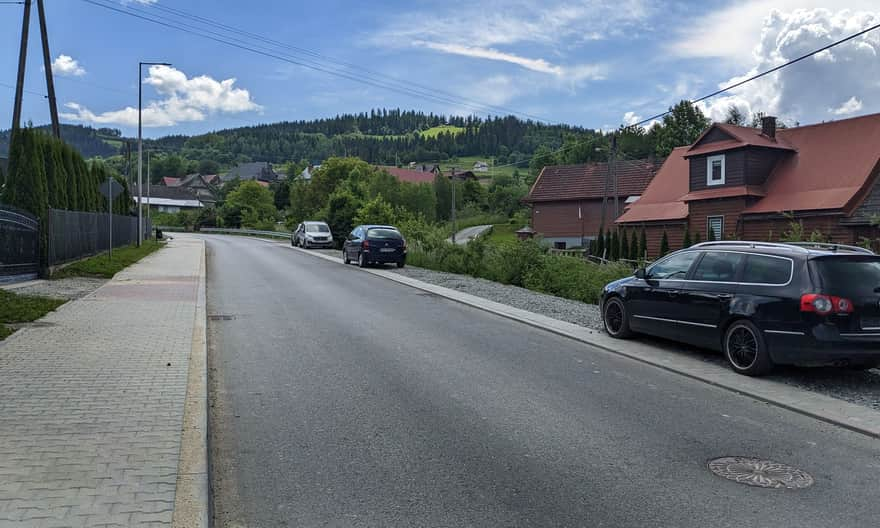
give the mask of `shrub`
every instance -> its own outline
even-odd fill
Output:
[[[533,267],[526,276],[523,284],[526,288],[545,293],[583,302],[595,304],[599,301],[603,287],[609,282],[632,274],[632,269],[627,265],[620,263],[611,263],[599,264],[583,260],[576,257],[549,255],[541,255],[540,260],[540,265]]]
[[[486,249],[483,255],[482,277],[493,281],[520,286],[524,285],[525,276],[540,266],[542,262],[541,257],[545,255],[547,249],[537,240],[525,240],[498,244]]]

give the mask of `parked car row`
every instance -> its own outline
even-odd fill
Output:
[[[600,306],[606,333],[616,338],[628,338],[637,332],[722,351],[734,372],[754,376],[766,374],[776,365],[798,365],[811,366],[834,365],[861,369],[880,366],[880,257],[863,248],[831,244],[724,241],[702,243],[671,254],[629,277],[609,283],[604,289]]]
[[[356,262],[362,267],[378,263],[394,263],[399,268],[405,267],[407,250],[406,240],[396,227],[388,225],[363,224],[354,228],[343,243],[343,260],[347,265],[352,261]],[[291,246],[308,249],[315,248],[334,248],[334,239],[329,227],[325,222],[317,221],[306,221],[299,224],[291,236]]]

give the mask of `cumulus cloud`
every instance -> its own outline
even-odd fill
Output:
[[[51,66],[53,74],[60,76],[82,76],[86,74],[86,70],[74,59],[70,56],[61,54],[52,62]]]
[[[736,89],[725,95],[700,104],[702,110],[715,120],[723,119],[729,106],[734,105],[745,113],[763,112],[778,115],[787,121],[814,122],[861,111],[872,112],[880,111],[880,98],[874,97],[880,85],[880,69],[878,63],[880,52],[880,33],[874,31]],[[834,12],[820,7],[812,10],[799,9],[788,13],[772,10],[765,19],[760,39],[755,47],[751,70],[743,76],[733,78],[719,85],[725,86],[776,66],[880,22],[880,11],[871,12],[865,11],[855,12],[844,10]]]
[[[211,115],[218,113],[237,113],[260,110],[262,107],[253,101],[248,90],[234,87],[235,78],[219,81],[205,75],[189,78],[182,72],[170,66],[155,65],[149,68],[149,75],[144,79],[144,83],[153,87],[162,98],[148,103],[142,110],[143,127],[171,126],[183,122],[202,121]],[[61,113],[62,117],[75,121],[99,124],[115,124],[125,126],[133,126],[137,124],[137,109],[132,107],[96,113],[81,104],[71,102],[64,104],[71,112]]]
[[[836,108],[829,108],[828,112],[836,115],[845,116],[853,114],[862,109],[863,105],[861,101],[854,96],[853,96],[842,104],[842,105]]]

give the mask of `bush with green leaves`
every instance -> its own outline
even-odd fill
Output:
[[[525,277],[523,286],[529,289],[565,298],[593,304],[598,303],[603,288],[607,283],[632,274],[632,268],[622,263],[608,263],[600,264],[573,257],[547,254],[541,256],[538,264],[532,267]]]

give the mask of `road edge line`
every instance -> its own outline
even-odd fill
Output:
[[[630,359],[738,394],[873,438],[880,438],[880,413],[869,408],[767,379],[746,377],[729,371],[719,372],[709,372],[718,368],[713,365],[680,365],[691,360],[675,357],[650,357],[659,354],[652,346],[630,341],[612,340],[590,329],[462,292],[396,274],[387,270],[371,269],[358,269],[371,274],[417,289],[438,295],[447,299],[591,346],[603,352]],[[343,265],[341,258],[283,245],[297,251]],[[797,392],[797,397],[784,397],[783,392]],[[628,352],[619,348],[633,348],[636,352]],[[602,341],[612,341],[613,346]]]
[[[209,511],[209,483],[207,451],[207,336],[206,291],[206,245],[204,240],[199,240],[201,245],[198,283],[192,342],[187,377],[187,391],[184,406],[179,462],[172,522],[172,527],[189,528],[206,528],[210,526]]]

